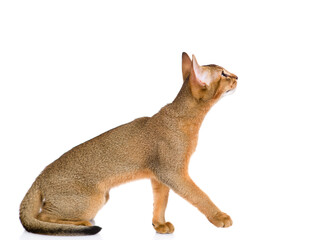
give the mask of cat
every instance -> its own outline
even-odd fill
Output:
[[[182,66],[183,84],[177,96],[172,103],[165,106],[156,114],[151,117],[143,117],[113,129],[75,147],[46,167],[31,186],[20,205],[20,220],[24,228],[29,232],[50,235],[90,235],[98,233],[102,228],[92,225],[90,221],[95,217],[97,212],[109,200],[109,190],[117,185],[141,178],[150,178],[154,196],[153,215],[152,224],[157,233],[173,233],[174,225],[164,219],[170,188],[199,209],[208,219],[211,223],[218,227],[228,227],[232,225],[232,221],[228,214],[221,211],[197,185],[190,178],[188,172],[188,166],[190,158],[196,148],[200,126],[206,114],[215,103],[226,93],[236,88],[237,82],[237,76],[214,64],[202,66],[198,64],[194,55],[190,58],[186,53],[182,53]]]

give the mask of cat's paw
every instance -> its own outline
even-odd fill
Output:
[[[174,228],[173,224],[169,222],[164,222],[166,223],[154,223],[152,224],[157,233],[165,234],[169,233],[173,233],[174,232]]]
[[[231,218],[230,217],[230,216],[223,212],[218,212],[218,213],[213,216],[214,217],[208,218],[211,223],[218,227],[221,227],[226,228],[231,226],[232,224],[233,223]]]

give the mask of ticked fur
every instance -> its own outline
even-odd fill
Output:
[[[195,206],[215,225],[219,227],[229,227],[233,223],[228,215],[220,211],[208,197],[190,178],[188,172],[189,160],[197,145],[199,128],[206,114],[222,95],[236,87],[237,81],[237,76],[216,65],[199,66],[194,55],[191,60],[187,54],[183,52],[182,59],[183,85],[175,100],[161,109],[158,113],[151,117],[140,118],[104,133],[72,149],[45,168],[35,181],[23,200],[20,207],[20,220],[27,231],[43,234],[58,235],[85,235],[98,233],[102,229],[91,224],[90,220],[94,218],[99,210],[109,200],[109,189],[126,182],[142,178],[150,178],[153,190],[154,198],[153,226],[158,233],[172,233],[174,229],[173,225],[165,220],[165,211],[168,199],[169,190],[171,189]]]

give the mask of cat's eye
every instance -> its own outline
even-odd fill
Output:
[[[229,76],[222,71],[221,75],[225,77],[227,77]]]

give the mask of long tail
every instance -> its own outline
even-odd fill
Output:
[[[20,206],[20,220],[24,228],[29,232],[48,235],[93,235],[98,233],[102,229],[97,226],[79,226],[66,224],[62,224],[52,223],[41,221],[37,219],[37,215],[38,215],[41,207],[42,201],[41,192],[37,181],[35,181],[25,196]]]

